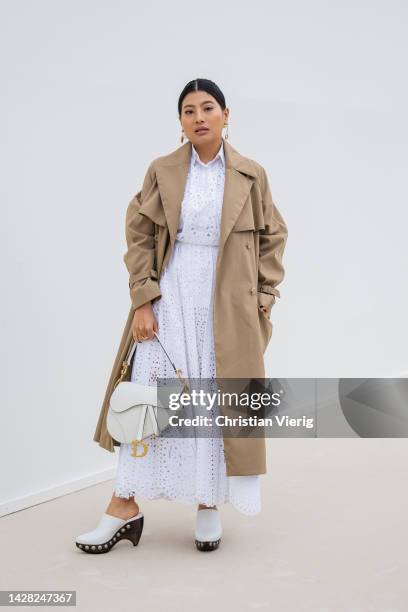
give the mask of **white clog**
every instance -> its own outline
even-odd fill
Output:
[[[119,541],[123,539],[129,539],[136,547],[142,534],[144,521],[144,515],[140,512],[136,516],[126,520],[110,515],[105,512],[102,516],[96,528],[92,531],[79,535],[76,539],[76,546],[85,552],[92,553],[100,553],[109,552],[114,545]]]
[[[197,511],[195,531],[195,543],[198,550],[203,551],[215,550],[220,544],[222,533],[222,528],[220,516],[218,509],[204,508]]]

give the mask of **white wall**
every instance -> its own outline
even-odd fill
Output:
[[[100,448],[92,439],[105,388],[129,308],[127,273],[122,258],[125,250],[124,215],[129,200],[139,188],[149,161],[180,146],[177,99],[186,82],[198,76],[213,79],[224,91],[230,111],[229,142],[243,154],[260,162],[268,171],[273,196],[289,227],[282,298],[273,309],[274,335],[266,355],[268,376],[387,377],[406,371],[408,293],[407,288],[407,90],[405,70],[407,5],[396,1],[301,2],[208,2],[204,4],[75,1],[7,2],[1,2],[1,64],[3,91],[0,104],[6,127],[6,138],[2,138],[2,200],[7,212],[1,244],[3,252],[3,384],[0,504],[5,513],[113,475],[117,457]]]

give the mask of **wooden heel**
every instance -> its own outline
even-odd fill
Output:
[[[123,537],[131,541],[135,547],[138,545],[140,538],[142,534],[144,523],[144,515],[138,520],[133,522],[133,526],[130,522],[126,526],[131,527],[125,533]]]

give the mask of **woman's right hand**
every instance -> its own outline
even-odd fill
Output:
[[[142,342],[145,340],[152,339],[155,337],[153,332],[158,332],[158,325],[153,310],[151,302],[150,301],[135,310],[132,326],[133,339],[137,342]]]

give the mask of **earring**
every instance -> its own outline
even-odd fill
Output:
[[[226,141],[228,138],[228,125],[230,124],[226,124],[223,126],[227,128],[226,130],[225,137]]]
[[[184,139],[184,136],[183,131],[182,129],[181,139],[181,143],[183,143]]]

